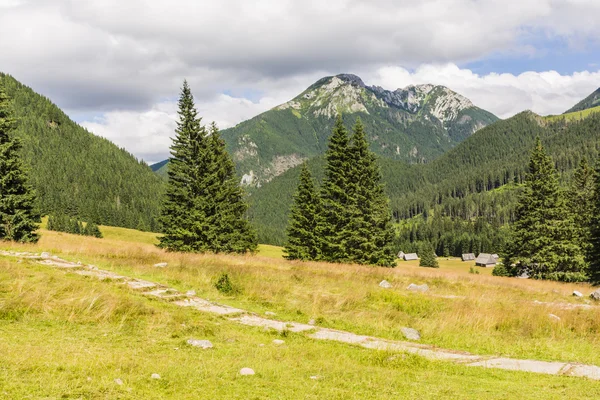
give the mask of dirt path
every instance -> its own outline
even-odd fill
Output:
[[[492,368],[555,375],[585,377],[595,380],[600,380],[600,366],[574,363],[516,359],[500,357],[476,355],[466,352],[437,348],[433,346],[404,341],[394,341],[342,331],[296,322],[286,322],[262,317],[244,310],[211,302],[193,295],[189,295],[157,283],[121,275],[89,265],[85,265],[64,260],[46,253],[38,254],[23,252],[0,251],[0,256],[5,256],[31,259],[42,265],[69,271],[76,274],[93,277],[103,280],[111,280],[118,284],[125,285],[143,295],[156,297],[182,307],[189,307],[198,311],[231,316],[230,320],[243,325],[261,327],[279,331],[306,332],[308,337],[318,340],[328,340],[357,345],[371,349],[411,353],[433,360],[444,360],[474,367]]]

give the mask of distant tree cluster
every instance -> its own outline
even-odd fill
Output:
[[[168,169],[168,181],[161,211],[161,219],[164,234],[160,239],[159,247],[171,251],[229,253],[242,253],[255,251],[257,244],[256,235],[246,217],[247,206],[235,172],[235,167],[215,124],[211,125],[209,129],[202,125],[195,106],[193,96],[187,82],[184,82],[179,102],[179,118],[172,146]]]
[[[98,238],[102,238],[103,236],[97,224],[90,222],[85,223],[76,219],[63,214],[51,215],[48,217],[47,228],[48,230],[80,235],[91,236]]]
[[[395,253],[393,247],[394,231],[387,198],[381,183],[381,174],[374,154],[370,151],[362,123],[357,119],[351,138],[344,126],[342,118],[338,116],[332,132],[326,154],[325,178],[319,194],[307,167],[303,166],[290,215],[287,232],[286,255],[287,259],[315,260],[389,266],[395,266]]]
[[[0,240],[7,240],[21,242],[37,242],[39,238],[37,232],[40,215],[35,206],[36,196],[28,182],[28,178],[20,158],[21,143],[14,135],[16,124],[13,114],[13,108],[10,100],[4,89],[4,82],[0,79]]]

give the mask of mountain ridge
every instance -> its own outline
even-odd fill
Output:
[[[475,106],[465,97],[443,86],[429,85],[420,85],[389,91],[377,86],[367,86],[360,77],[350,74],[340,74],[319,79],[297,96],[290,100],[222,132],[238,169],[243,184],[257,187],[310,158],[324,153],[335,115],[341,113],[347,126],[353,124],[356,118],[360,117],[370,135],[371,149],[381,156],[392,159],[404,160],[410,163],[421,163],[430,161],[442,154],[482,127],[499,120],[496,116]]]

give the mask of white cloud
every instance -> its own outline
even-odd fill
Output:
[[[287,0],[267,1],[224,0],[220,1],[181,0],[175,3],[164,0],[0,0],[5,7],[0,15],[0,63],[2,69],[47,95],[63,107],[80,111],[109,111],[116,108],[142,110],[172,95],[185,76],[196,88],[197,98],[208,99],[221,92],[252,89],[260,86],[265,79],[275,81],[322,71],[344,72],[376,69],[383,65],[401,65],[412,68],[425,64],[452,62],[458,64],[498,54],[534,56],[545,49],[539,47],[540,39],[559,39],[578,46],[598,39],[595,19],[600,13],[600,2],[596,0],[519,0],[518,6],[493,0],[384,0],[362,1],[357,0],[307,1]]]
[[[424,65],[411,72],[401,67],[383,67],[372,73],[361,74],[366,85],[378,85],[390,90],[414,84],[431,83],[444,85],[466,96],[478,106],[505,118],[527,109],[542,115],[562,113],[600,86],[600,72],[580,72],[569,75],[561,75],[554,71],[542,72],[527,72],[519,75],[505,74],[478,75],[467,69],[461,69],[453,64],[439,65]],[[109,139],[151,163],[167,159],[170,139],[174,131],[176,115],[176,104],[172,102],[162,102],[145,111],[117,111],[105,113],[104,117],[82,124],[93,132]],[[209,100],[197,102],[197,108],[205,123],[215,120],[220,128],[227,128],[295,97],[322,75],[316,75],[293,79],[284,84],[280,81],[264,81],[262,86],[257,86],[265,92],[256,103],[244,98],[221,94]]]
[[[380,68],[372,77],[372,83],[389,88],[405,87],[410,84],[432,83],[444,85],[466,96],[478,106],[494,113],[503,118],[509,117],[521,111],[528,109],[542,115],[559,114],[571,107],[600,86],[600,70],[593,72],[584,71],[574,73],[570,75],[561,75],[555,71],[539,72],[526,72],[516,75],[506,73],[502,74],[493,73],[485,75],[478,75],[467,69],[461,69],[452,63],[444,65],[425,65],[418,68],[412,73],[401,67],[388,67]]]

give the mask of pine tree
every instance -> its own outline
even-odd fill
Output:
[[[172,251],[201,252],[231,252],[242,253],[255,250],[257,246],[256,235],[246,219],[247,205],[244,199],[244,194],[237,181],[234,164],[225,149],[225,145],[214,123],[209,134],[197,115],[192,94],[185,81],[179,103],[179,119],[171,151],[168,175],[169,179],[163,204],[161,221],[164,227],[164,236],[160,238],[159,246]]]
[[[200,173],[205,171],[201,162],[206,158],[200,154],[205,147],[205,136],[195,108],[194,99],[188,84],[184,81],[178,105],[179,120],[177,123],[176,134],[171,147],[171,156],[169,160],[168,181],[161,211],[161,220],[164,235],[160,239],[159,247],[172,251],[180,251],[195,252],[208,250],[205,225],[206,221],[205,216],[201,214],[202,199],[199,199],[198,180]]]
[[[254,252],[258,244],[257,236],[246,217],[248,206],[244,198],[244,193],[235,174],[235,165],[226,150],[224,142],[214,121],[210,128],[209,150],[210,162],[208,169],[206,187],[207,197],[204,201],[211,207],[206,212],[209,217],[212,242],[208,245],[211,252],[239,253]]]
[[[574,174],[569,192],[568,201],[569,210],[571,214],[576,229],[575,233],[577,242],[585,254],[588,250],[589,242],[589,230],[591,221],[594,213],[593,208],[594,176],[594,171],[589,165],[587,160],[584,156],[580,162],[578,167]]]
[[[420,249],[419,256],[420,254],[419,266],[426,267],[435,268],[439,268],[439,264],[436,257],[433,246],[428,242],[422,245]]]
[[[592,209],[592,215],[589,226],[589,240],[587,250],[586,258],[589,264],[589,272],[590,282],[595,285],[600,285],[600,158],[596,165],[595,172],[593,176]]]
[[[287,231],[287,241],[285,245],[285,258],[289,259],[310,260],[316,260],[320,259],[322,246],[321,242],[320,231],[321,226],[320,219],[322,215],[321,210],[321,201],[310,172],[306,164],[304,162],[300,175],[298,187],[294,196],[294,202],[291,209]]]
[[[35,209],[36,197],[28,183],[28,179],[19,156],[19,152],[21,148],[19,141],[12,134],[16,123],[12,117],[12,113],[10,101],[4,90],[2,80],[0,80],[0,240],[7,240],[21,242],[38,242],[39,236],[35,232],[38,228],[37,224],[41,221],[39,213]]]
[[[334,125],[325,156],[326,161],[325,178],[321,192],[323,213],[320,231],[323,237],[321,255],[322,261],[341,262],[348,261],[347,244],[349,233],[348,228],[352,218],[352,212],[351,207],[353,203],[349,179],[351,171],[351,160],[349,152],[349,140],[348,133],[343,123],[342,116],[338,115]]]
[[[550,157],[546,154],[538,137],[531,156],[528,175],[518,201],[516,216],[503,258],[509,274],[514,276],[526,271],[532,278],[568,281],[582,281],[586,279],[586,267],[582,251],[577,242],[574,222],[569,214],[564,194],[559,190],[557,174]]]
[[[354,198],[349,208],[352,213],[351,222],[347,227],[346,235],[348,239],[346,243],[349,260],[356,263],[386,266],[395,266],[396,259],[393,247],[394,231],[387,197],[384,192],[380,170],[374,153],[370,150],[361,120],[358,118],[354,127],[349,150],[351,172],[349,176],[349,194]]]

